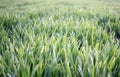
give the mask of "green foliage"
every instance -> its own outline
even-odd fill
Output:
[[[111,1],[114,3],[108,3],[110,2],[99,0],[101,1],[95,0],[90,1],[78,0],[72,0],[68,1],[68,0],[63,1],[59,0],[58,1],[50,0],[48,1],[44,0],[39,1],[37,0],[33,1],[31,0],[19,1],[11,0],[14,2],[12,3],[6,0],[1,0],[0,7],[0,77],[108,77],[119,77],[120,75],[120,37],[120,14],[119,16],[120,10],[119,1]]]

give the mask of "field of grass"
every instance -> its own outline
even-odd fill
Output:
[[[0,0],[0,77],[120,77],[120,0],[64,0]]]

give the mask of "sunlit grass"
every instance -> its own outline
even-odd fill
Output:
[[[32,1],[25,0],[27,1],[22,1],[16,2],[18,1],[13,0],[13,2],[0,0],[1,1],[0,6],[0,77],[119,77],[120,75],[120,21],[120,17],[119,13],[120,13],[119,1],[113,1],[113,5],[107,1],[101,1],[93,0],[92,2],[88,1],[82,1],[75,0],[77,1],[69,0],[71,1],[66,0],[66,1],[61,0],[57,1],[52,0],[48,1]]]

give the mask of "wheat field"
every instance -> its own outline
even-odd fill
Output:
[[[120,0],[64,0],[0,0],[0,77],[120,77]]]

